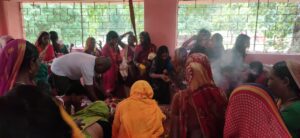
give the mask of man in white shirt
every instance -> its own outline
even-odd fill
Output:
[[[51,66],[51,70],[53,74],[53,84],[56,89],[58,93],[58,95],[69,94],[68,92],[72,85],[81,85],[80,80],[81,76],[83,79],[84,85],[87,91],[87,96],[88,96],[90,100],[94,101],[99,99],[96,94],[94,90],[94,83],[93,85],[94,76],[96,76],[102,73],[103,73],[110,68],[111,64],[111,62],[109,58],[103,57],[95,57],[95,56],[84,53],[74,52],[55,59],[54,60]]]

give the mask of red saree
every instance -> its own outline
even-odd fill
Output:
[[[111,66],[103,75],[103,87],[105,92],[108,93],[114,91],[116,87],[116,83],[118,78],[119,68],[119,64],[121,63],[122,59],[120,55],[120,53],[118,49],[115,49],[110,46],[107,44],[106,43],[102,50],[102,52],[103,56],[108,57],[110,58],[112,63],[111,62]]]
[[[140,45],[136,46],[135,50],[136,56],[135,58],[136,62],[141,63],[145,63],[148,59],[148,57],[149,53],[154,52],[156,52],[156,46],[152,44],[151,44],[148,49],[145,49],[141,46],[143,45]]]
[[[224,130],[224,137],[227,138],[253,137],[276,137],[287,138],[291,137],[291,136],[283,121],[277,108],[273,100],[269,95],[267,91],[260,86],[248,85],[242,85],[235,89],[231,94],[228,106],[226,113],[226,118]]]
[[[148,57],[149,53],[153,52],[156,53],[156,46],[152,44],[151,43],[148,49],[144,49],[141,44],[139,45],[137,45],[134,52],[134,62],[137,63],[142,64],[146,67],[144,71],[140,70],[139,69],[139,73],[137,72],[136,74],[140,74],[137,77],[138,80],[149,80],[149,76],[148,74],[151,64],[151,62],[149,62]]]
[[[16,78],[19,72],[19,70],[23,61],[24,56],[26,47],[26,42],[25,40],[17,39],[15,40],[13,40],[6,45],[3,50],[0,56],[0,96],[1,96],[5,95],[7,91],[13,87],[16,80]]]
[[[170,137],[176,137],[185,138],[196,137],[217,138],[222,137],[223,131],[224,121],[224,117],[227,103],[226,98],[223,92],[218,88],[215,85],[212,78],[211,69],[207,58],[204,54],[196,53],[198,54],[193,54],[188,57],[186,67],[186,79],[188,83],[188,89],[175,95],[172,105],[172,115],[178,116],[178,120],[179,130],[171,130],[172,133],[178,133]]]
[[[49,44],[50,45],[48,45],[43,49],[39,46],[37,46],[38,51],[39,53],[39,57],[40,57],[42,61],[47,62],[53,62],[51,61],[55,58],[55,54],[54,51],[53,46]]]

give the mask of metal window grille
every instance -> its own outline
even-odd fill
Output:
[[[249,35],[251,39],[249,51],[262,52],[277,52],[281,53],[294,52],[300,52],[300,42],[299,38],[300,32],[300,2],[265,2],[223,3],[216,3],[204,4],[197,1],[185,2],[181,1],[179,2],[178,17],[178,27],[177,25],[178,33],[178,46],[181,46],[182,43],[202,28],[206,28],[214,33],[220,33],[223,37],[223,42],[225,49],[233,48],[237,35],[243,33]],[[299,28],[297,37],[297,30],[294,29],[298,23]]]
[[[22,3],[23,25],[25,35],[26,39],[34,43],[38,36],[41,31],[57,31],[59,36],[64,42],[66,44],[74,43],[76,47],[83,47],[85,44],[85,40],[90,36],[95,37],[96,40],[100,40],[105,44],[106,35],[108,31],[113,30],[120,34],[124,33],[128,31],[133,31],[132,26],[130,20],[130,16],[129,7],[127,2],[110,3],[105,3]],[[140,32],[144,30],[144,7],[143,2],[134,2],[135,13],[135,17],[137,26],[137,32]]]

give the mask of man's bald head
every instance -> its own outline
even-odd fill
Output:
[[[100,74],[105,72],[110,68],[111,64],[111,59],[107,57],[97,57],[95,61],[95,72]]]

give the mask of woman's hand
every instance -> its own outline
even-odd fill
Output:
[[[84,125],[83,120],[78,118],[75,118],[74,121],[79,128],[82,129],[84,128],[82,128],[85,124]]]
[[[160,78],[166,82],[169,82],[170,80],[170,79],[167,75],[161,74]]]

